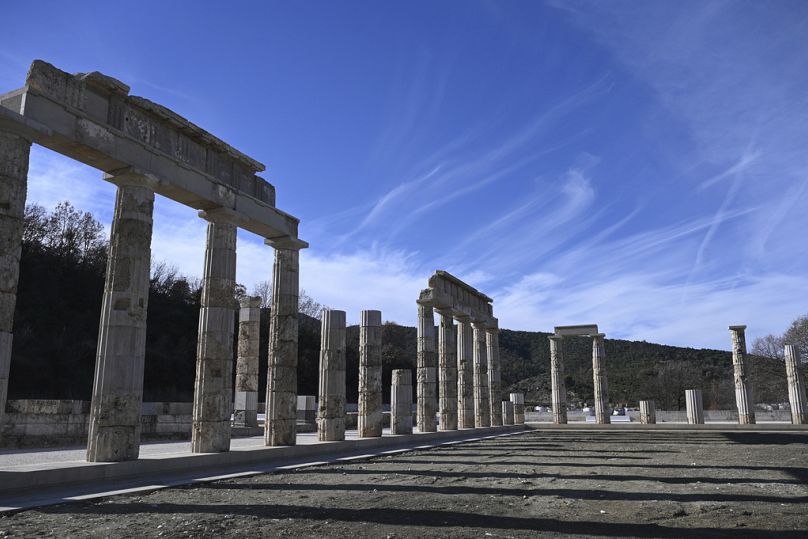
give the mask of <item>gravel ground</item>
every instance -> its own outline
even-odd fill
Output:
[[[0,518],[0,537],[161,537],[280,536],[330,537],[512,537],[546,535],[570,536],[707,537],[730,535],[779,538],[808,537],[808,432],[745,432],[622,430],[570,430],[531,431],[524,434],[338,464],[311,467],[245,478],[29,510]]]

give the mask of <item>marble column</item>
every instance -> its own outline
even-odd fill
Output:
[[[287,446],[296,444],[297,397],[298,329],[299,278],[299,248],[284,242],[265,240],[267,244],[272,245],[275,249],[275,255],[273,271],[268,344],[268,364],[266,398],[265,446]]]
[[[112,223],[98,340],[95,373],[89,423],[87,460],[91,462],[110,462],[138,459],[141,428],[140,422],[145,355],[147,314],[149,293],[154,184],[148,178],[132,173],[104,177],[117,185],[115,208]]]
[[[494,327],[490,327],[486,328],[486,344],[487,350],[489,395],[490,413],[490,426],[502,426],[503,422],[502,411],[501,373],[500,368],[499,339],[498,341],[499,330],[495,323]]]
[[[469,317],[462,315],[456,317],[457,321],[457,360],[458,384],[457,388],[458,428],[474,428],[475,424],[474,413],[474,392],[473,379],[474,375],[473,352],[473,332]]]
[[[396,435],[413,433],[412,411],[412,372],[408,369],[397,369],[392,371],[391,398],[391,433]]]
[[[655,407],[655,402],[652,400],[642,400],[639,402],[640,412],[640,420],[641,424],[656,424]]]
[[[514,424],[519,425],[525,423],[525,416],[524,393],[510,393],[510,402],[512,403],[514,416]]]
[[[235,295],[237,227],[233,210],[218,209],[200,212],[200,216],[208,221],[199,322],[191,449],[195,453],[229,452],[231,433],[234,328],[236,302]]]
[[[475,427],[478,428],[491,426],[490,412],[490,394],[488,384],[488,368],[486,334],[486,327],[481,323],[472,322],[474,346],[473,347],[473,354],[474,372],[473,376],[474,388],[474,405]]]
[[[417,386],[416,390],[417,406],[417,424],[419,432],[433,432],[437,431],[436,418],[438,405],[437,394],[437,355],[435,349],[435,329],[433,307],[431,303],[418,300],[417,354]]]
[[[608,396],[607,379],[605,365],[605,352],[604,339],[605,335],[601,333],[593,336],[593,354],[592,358],[593,366],[594,395],[596,422],[598,424],[610,424],[610,411],[608,407]]]
[[[704,419],[702,397],[702,393],[700,389],[691,389],[686,391],[686,408],[688,424],[704,424]]]
[[[237,357],[235,384],[234,413],[234,425],[241,427],[258,427],[257,414],[259,379],[259,345],[261,297],[247,297],[240,298]]]
[[[346,312],[335,310],[323,310],[321,317],[321,335],[318,422],[318,440],[323,441],[341,441],[345,439],[345,401],[346,397],[345,378]]]
[[[14,134],[0,132],[0,428],[4,423],[4,414],[6,406],[9,372],[12,351],[13,323],[19,274],[19,268],[27,187],[27,177],[31,142]]]
[[[556,335],[549,336],[550,344],[551,394],[552,403],[551,404],[554,424],[567,424],[568,420],[567,413],[566,395],[564,366],[563,349],[563,337]]]
[[[363,437],[382,437],[382,321],[381,312],[377,310],[362,310],[360,317],[359,340],[359,376],[358,399],[358,436]]]
[[[514,425],[514,407],[512,402],[508,401],[502,401],[503,425]]]
[[[440,317],[438,336],[438,352],[439,368],[438,372],[439,388],[439,430],[458,430],[458,380],[457,357],[457,345],[453,317],[451,309],[437,309]]]
[[[791,418],[792,424],[808,424],[808,404],[806,401],[806,391],[802,375],[800,371],[800,355],[797,345],[785,345],[785,359],[788,387],[788,393],[791,412]]]
[[[751,388],[751,383],[746,366],[746,356],[745,325],[728,326],[732,334],[732,348],[736,405],[738,410],[739,420],[739,424],[756,424],[755,417],[754,406]]]

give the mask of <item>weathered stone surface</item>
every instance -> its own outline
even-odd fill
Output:
[[[514,424],[525,424],[525,416],[524,393],[510,393],[510,401],[513,407],[514,419]]]
[[[234,426],[258,427],[257,414],[259,379],[259,346],[261,298],[248,296],[240,299],[237,357],[235,385],[234,412]]]
[[[341,441],[345,439],[345,358],[346,336],[346,312],[336,310],[323,310],[321,318],[320,376],[319,381],[318,434],[319,441]]]
[[[114,179],[118,186],[112,225],[106,276],[99,331],[98,345],[88,439],[87,460],[93,462],[106,462],[138,459],[140,443],[140,422],[150,270],[150,251],[154,192],[149,180],[134,174],[122,174]]]
[[[492,299],[446,271],[438,270],[429,278],[429,288],[422,291],[420,299],[431,304],[436,308],[451,309],[455,316],[468,316],[475,320],[487,322],[493,318]]]
[[[502,413],[501,374],[500,369],[499,342],[498,338],[499,334],[498,326],[490,327],[486,327],[486,339],[488,370],[489,396],[490,412],[490,426],[502,426],[503,422]]]
[[[457,345],[452,311],[448,309],[439,309],[440,320],[438,338],[439,376],[439,430],[456,430],[458,426],[458,386]]]
[[[514,415],[514,404],[510,401],[502,401],[503,425],[514,425],[515,418]]]
[[[608,396],[607,379],[605,365],[605,357],[604,334],[600,333],[592,336],[593,340],[593,371],[594,391],[596,423],[601,424],[608,424],[611,422],[610,417],[610,411],[608,407]]]
[[[486,326],[472,321],[474,340],[473,354],[474,370],[473,380],[474,382],[474,403],[475,425],[476,428],[491,426],[490,411],[490,393],[488,385],[488,369],[486,335]]]
[[[360,437],[380,437],[382,433],[382,358],[381,354],[382,346],[382,316],[379,310],[363,310],[360,317],[359,354],[358,421],[358,432]]]
[[[597,324],[585,324],[583,325],[557,326],[554,329],[555,335],[560,337],[567,336],[591,336],[599,333]]]
[[[752,395],[751,382],[749,378],[745,363],[746,357],[745,325],[729,326],[732,336],[732,349],[735,393],[739,419],[739,424],[755,424],[754,405]]]
[[[457,351],[458,373],[458,428],[474,428],[475,424],[474,413],[474,367],[473,354],[474,344],[472,327],[468,316],[457,316]]]
[[[299,249],[276,246],[273,273],[268,352],[268,365],[266,399],[265,445],[270,446],[296,445],[296,434],[297,378],[298,348],[299,267]]]
[[[550,366],[552,401],[553,424],[567,424],[567,413],[566,392],[564,376],[563,337],[556,335],[549,336],[550,344]]]
[[[640,420],[641,424],[656,424],[656,419],[655,402],[652,400],[642,400],[639,402],[640,410]]]
[[[685,390],[687,419],[689,424],[704,424],[704,415],[703,408],[702,393],[700,389]]]
[[[412,372],[408,369],[397,369],[392,371],[391,386],[391,433],[397,435],[412,434],[413,430],[412,409]]]
[[[433,304],[419,301],[418,306],[417,349],[417,420],[419,432],[433,432],[437,431],[436,416],[438,406],[437,395],[437,369],[438,365],[435,347],[435,330]]]
[[[787,376],[789,400],[791,412],[791,420],[792,424],[808,424],[808,401],[806,401],[806,390],[802,374],[799,369],[800,363],[799,350],[796,345],[787,344],[785,347],[785,363]]]
[[[0,132],[0,427],[3,423],[7,395],[9,371],[11,358],[13,321],[17,290],[23,228],[23,219],[27,188],[27,177],[31,142],[10,133]]]

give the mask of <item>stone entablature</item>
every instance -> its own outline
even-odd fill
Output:
[[[497,327],[493,314],[492,299],[454,276],[445,271],[438,270],[428,279],[429,288],[422,290],[418,301],[430,304],[437,309],[450,309],[454,316],[469,316],[473,322],[485,324],[490,327]]]

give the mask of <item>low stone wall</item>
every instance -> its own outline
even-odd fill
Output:
[[[705,422],[723,422],[738,423],[738,410],[704,410]],[[773,411],[755,411],[757,422],[791,422],[790,410],[775,410]],[[671,422],[676,423],[687,423],[686,411],[672,411],[656,410],[656,417],[657,423]],[[553,417],[551,412],[544,412],[526,411],[526,422],[553,422]],[[569,411],[568,416],[568,422],[586,422],[585,413]],[[633,422],[639,422],[640,411],[631,411],[627,413]]]

